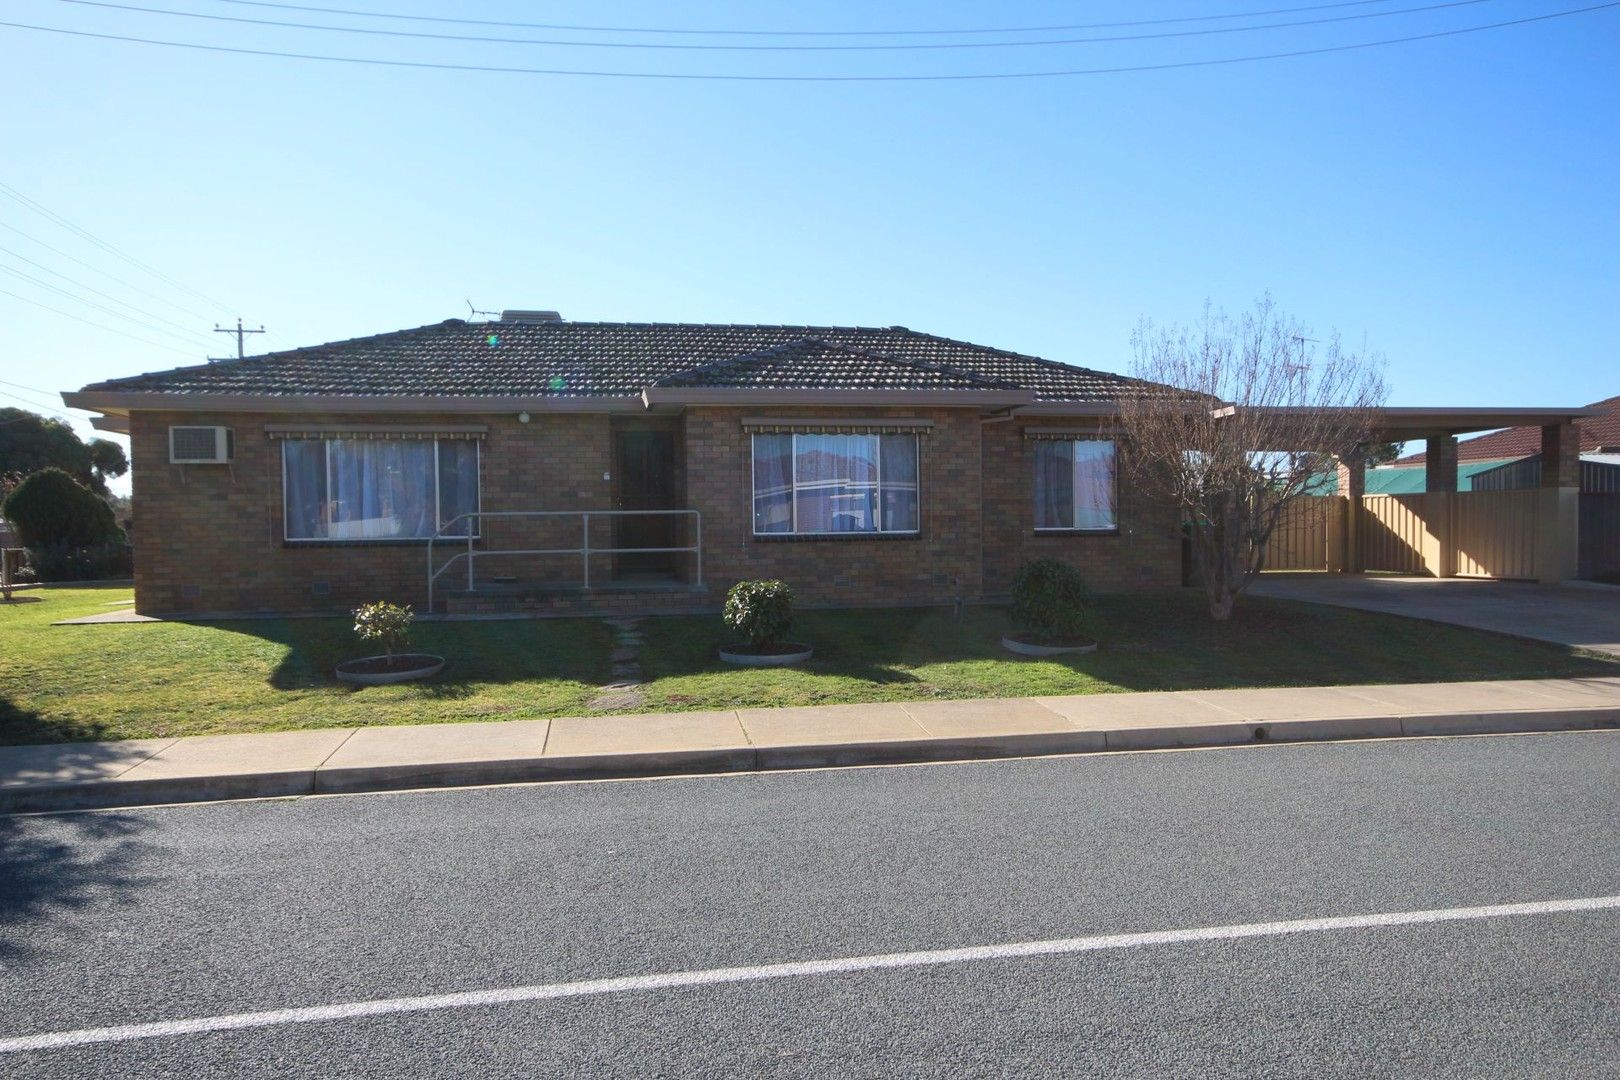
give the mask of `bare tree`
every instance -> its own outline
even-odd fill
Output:
[[[1207,308],[1196,326],[1160,328],[1145,319],[1133,336],[1136,377],[1186,391],[1136,397],[1122,402],[1123,463],[1132,484],[1179,509],[1190,530],[1194,564],[1206,592],[1212,619],[1229,619],[1237,598],[1263,569],[1267,540],[1295,501],[1311,492],[1313,481],[1338,458],[1354,460],[1374,436],[1385,396],[1381,358],[1345,350],[1336,331],[1323,341],[1314,341],[1296,321],[1278,313],[1268,295],[1238,318]]]

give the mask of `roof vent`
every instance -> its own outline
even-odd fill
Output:
[[[501,322],[507,322],[529,324],[563,322],[561,315],[557,311],[543,310],[506,310],[501,313]]]

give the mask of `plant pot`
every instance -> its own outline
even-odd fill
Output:
[[[784,642],[757,650],[748,645],[721,646],[719,656],[723,661],[741,666],[758,667],[773,667],[788,666],[810,659],[813,654],[813,648],[802,643]]]
[[[442,670],[445,662],[443,657],[430,654],[397,654],[392,657],[376,656],[361,658],[340,663],[334,671],[340,681],[361,685],[384,685],[428,678]]]
[[[1086,642],[1070,644],[1041,644],[1022,641],[1013,636],[1004,636],[1001,640],[1001,645],[1008,650],[1021,655],[1033,657],[1046,657],[1071,654],[1079,654],[1095,652],[1098,648],[1098,642]]]

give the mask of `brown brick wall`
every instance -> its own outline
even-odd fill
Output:
[[[1181,578],[1180,533],[1175,513],[1152,503],[1121,481],[1117,493],[1118,534],[1036,534],[1034,530],[1034,446],[1024,433],[1025,426],[1061,426],[1062,421],[1046,418],[1026,422],[1019,420],[983,425],[986,521],[985,596],[1000,597],[1009,591],[1014,573],[1023,560],[1049,556],[1075,565],[1091,587],[1099,591],[1120,591],[1179,586]]]
[[[135,413],[131,426],[138,610],[149,613],[290,612],[342,610],[378,597],[424,606],[426,557],[422,543],[291,545],[282,540],[280,444],[264,434],[270,423],[373,424],[480,423],[489,428],[480,456],[484,511],[609,509],[611,502],[611,421],[607,415],[535,415],[527,426],[509,414],[453,417],[163,413]],[[863,415],[923,418],[935,425],[920,441],[920,536],[913,538],[842,537],[813,540],[763,540],[752,537],[749,438],[740,421],[746,415],[849,417],[853,410],[693,408],[679,418],[686,504],[702,511],[706,595],[684,601],[716,606],[732,583],[745,578],[778,577],[792,583],[802,603],[829,605],[909,604],[975,600],[1004,593],[1019,561],[1048,554],[1074,562],[1098,590],[1172,586],[1179,582],[1179,542],[1173,517],[1122,491],[1119,536],[1036,537],[1033,533],[1033,463],[1018,421],[982,426],[974,410],[863,410]],[[170,424],[225,424],[235,430],[236,459],[232,467],[168,465],[167,435]],[[487,521],[488,548],[578,546],[578,520],[546,524]],[[510,573],[524,581],[577,582],[578,557],[482,559],[479,577]],[[592,546],[609,546],[612,534],[604,521],[593,529]],[[592,575],[607,576],[608,558],[593,560]],[[453,569],[441,587],[456,588],[465,578]]]
[[[485,511],[606,508],[609,503],[609,418],[592,414],[537,416],[525,426],[512,415],[450,417],[168,413],[136,412],[131,423],[137,610],[170,613],[341,610],[378,597],[422,606],[425,600],[426,556],[423,543],[369,544],[287,544],[283,540],[280,444],[264,434],[266,423],[367,424],[479,423],[490,429],[481,451],[482,506]],[[235,429],[236,457],[233,466],[169,465],[167,438],[170,424],[222,424]],[[578,545],[577,521],[565,531],[560,523],[549,529],[491,521],[486,532],[505,546],[573,547]],[[542,560],[481,561],[479,574],[534,571]],[[549,560],[547,569],[576,576],[578,560]]]
[[[977,413],[971,410],[861,410],[861,415],[932,419],[934,428],[920,439],[920,536],[912,537],[841,536],[822,539],[755,539],[752,533],[750,436],[741,428],[744,411],[732,408],[691,408],[685,414],[688,497],[703,514],[705,581],[717,597],[738,580],[777,577],[791,584],[799,601],[812,604],[935,603],[979,596],[981,518]],[[850,417],[852,409],[746,409],[753,416]]]

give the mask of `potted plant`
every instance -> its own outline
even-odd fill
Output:
[[[1088,632],[1092,605],[1091,594],[1079,572],[1069,565],[1052,558],[1031,560],[1020,567],[1013,584],[1012,618],[1017,628],[1015,633],[1002,638],[1001,644],[1010,651],[1029,656],[1047,656],[1095,651],[1098,645]]]
[[[791,665],[810,658],[813,651],[809,645],[783,640],[792,624],[792,592],[787,584],[779,580],[740,581],[729,590],[723,613],[725,624],[748,638],[745,644],[722,646],[719,651],[720,659],[734,664],[759,667]]]
[[[354,609],[354,631],[362,641],[383,648],[383,654],[347,661],[336,667],[338,680],[363,685],[381,685],[426,678],[442,670],[445,660],[437,655],[399,651],[409,644],[410,628],[414,615],[410,606],[402,606],[379,600]]]

